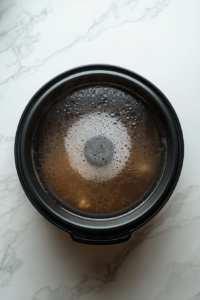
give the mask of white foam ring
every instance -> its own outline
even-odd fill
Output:
[[[65,138],[65,146],[68,156],[71,167],[78,172],[81,176],[87,180],[100,181],[105,181],[109,180],[113,178],[122,171],[129,157],[129,149],[131,145],[131,140],[126,128],[120,121],[113,117],[111,117],[105,113],[89,113],[91,114],[86,114],[79,120],[70,127]],[[113,158],[109,164],[103,167],[96,167],[89,164],[86,160],[84,154],[84,146],[88,139],[92,137],[98,135],[105,136],[111,140],[113,144],[114,148],[114,153]]]

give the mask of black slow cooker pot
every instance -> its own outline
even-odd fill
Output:
[[[122,242],[129,239],[132,232],[146,223],[163,207],[171,195],[176,185],[179,178],[183,162],[184,150],[184,145],[182,132],[180,124],[176,114],[172,106],[162,92],[146,79],[137,74],[125,69],[119,67],[107,65],[90,65],[76,68],[63,73],[54,78],[44,85],[33,97],[28,104],[23,113],[18,126],[15,142],[15,159],[18,175],[23,188],[28,198],[38,211],[48,220],[58,227],[68,232],[75,241],[92,244],[110,244]],[[162,175],[156,187],[146,200],[135,207],[135,206],[111,216],[105,214],[100,217],[97,215],[84,215],[75,210],[64,207],[54,199],[48,196],[48,194],[41,184],[35,171],[33,160],[33,152],[32,148],[33,138],[36,126],[43,115],[46,111],[62,94],[82,86],[97,85],[102,85],[111,84],[120,87],[138,96],[144,100],[161,122],[166,135],[167,148],[167,152],[165,164]]]

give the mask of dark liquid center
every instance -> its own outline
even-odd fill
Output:
[[[91,138],[85,143],[84,152],[85,157],[88,162],[93,166],[98,167],[103,167],[109,164],[113,157],[114,151],[113,143],[112,143],[108,137],[98,135]]]

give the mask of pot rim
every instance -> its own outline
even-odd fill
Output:
[[[97,233],[104,233],[109,231],[124,230],[128,228],[128,231],[131,232],[143,225],[156,215],[169,199],[178,181],[182,169],[184,154],[184,146],[183,135],[180,123],[175,111],[169,101],[159,89],[149,81],[136,73],[120,67],[108,65],[99,64],[97,65],[90,65],[78,67],[62,73],[49,81],[38,90],[27,105],[20,119],[15,138],[15,162],[18,175],[22,186],[28,198],[35,207],[44,217],[57,226],[68,232],[73,233],[74,227],[76,232],[89,231],[93,231]],[[134,209],[124,214],[109,218],[90,218],[75,214],[71,211],[67,211],[67,218],[62,216],[45,202],[37,192],[34,187],[33,183],[29,177],[29,173],[25,161],[25,153],[26,135],[28,131],[28,124],[33,114],[37,109],[37,105],[42,102],[45,97],[51,92],[65,83],[78,78],[83,78],[90,75],[96,76],[98,74],[118,77],[138,85],[142,89],[151,95],[157,102],[159,109],[166,112],[169,124],[168,125],[172,127],[174,135],[172,136],[174,145],[174,153],[173,164],[170,175],[160,196],[155,199],[152,203],[147,205],[147,207],[142,209],[140,214],[133,214]]]

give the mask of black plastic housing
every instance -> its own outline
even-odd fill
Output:
[[[179,120],[172,106],[163,93],[150,82],[139,75],[128,70],[119,67],[107,65],[90,65],[76,68],[63,73],[54,78],[44,85],[32,98],[25,109],[21,117],[17,130],[15,141],[15,157],[16,167],[21,184],[28,198],[38,211],[47,219],[55,225],[69,233],[73,240],[84,243],[93,244],[110,244],[122,242],[129,239],[132,232],[143,225],[156,215],[170,197],[176,185],[180,175],[182,167],[184,154],[184,145],[182,132]],[[34,131],[38,121],[49,106],[59,95],[83,84],[98,83],[102,83],[116,84],[136,93],[145,99],[159,117],[165,130],[167,138],[167,162],[163,176],[159,184],[154,192],[148,200],[142,205],[135,209],[112,218],[92,218],[79,215],[67,210],[63,210],[52,201],[50,201],[42,188],[35,173],[32,158],[31,150]]]

